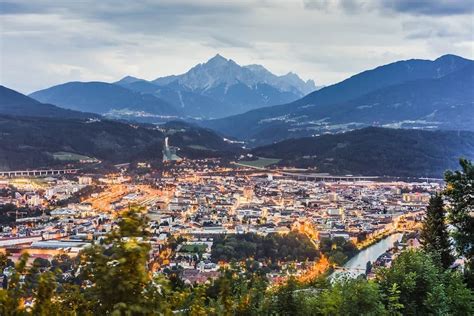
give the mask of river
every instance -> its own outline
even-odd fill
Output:
[[[356,276],[360,274],[365,273],[366,265],[368,261],[374,262],[378,257],[392,247],[395,242],[401,240],[403,234],[399,233],[395,233],[381,240],[365,249],[361,251],[344,265],[344,269],[347,269],[349,273],[344,273]],[[331,276],[336,276],[343,272],[337,271]]]

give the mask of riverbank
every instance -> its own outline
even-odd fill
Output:
[[[386,231],[382,233],[377,235],[376,236],[369,239],[367,239],[362,242],[356,244],[356,248],[357,247],[359,251],[361,251],[368,248],[369,247],[390,236],[394,234],[400,233],[401,232],[393,231]]]
[[[396,241],[400,241],[403,235],[402,233],[393,233],[386,237],[360,251],[359,253],[345,263],[341,270],[337,270],[331,275],[331,279],[332,278],[342,273],[347,272],[347,274],[351,276],[356,276],[365,273],[366,267],[368,261],[374,262],[377,258],[388,250],[393,247],[393,246]]]

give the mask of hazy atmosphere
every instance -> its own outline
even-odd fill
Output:
[[[474,58],[473,19],[473,1],[409,1],[308,0],[300,1],[263,0],[223,1],[190,1],[184,0],[142,1],[50,1],[46,0],[28,1],[19,0],[0,2],[1,62],[0,83],[25,93],[68,81],[115,81],[127,74],[151,80],[161,76],[181,73],[219,53],[241,64],[261,64],[279,76],[293,70],[304,79],[313,79],[318,86],[334,83],[358,72],[397,60],[416,58],[432,59],[447,53],[456,54],[470,59]]]

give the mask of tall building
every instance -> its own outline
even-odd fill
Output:
[[[165,141],[163,151],[163,162],[170,161],[178,161],[182,160],[176,153],[178,148],[176,147],[169,146],[168,137],[165,137]]]

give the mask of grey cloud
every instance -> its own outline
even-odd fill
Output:
[[[240,40],[236,38],[226,37],[228,36],[224,36],[217,34],[213,34],[215,35],[211,35],[211,39],[207,44],[211,47],[215,48],[224,47],[229,47],[248,48],[252,48],[255,46],[250,43],[246,41]]]
[[[423,15],[444,16],[466,14],[474,13],[474,2],[471,0],[303,0],[304,7],[307,9],[325,10],[326,11],[341,10],[347,13],[353,13],[362,10],[371,10],[376,9],[381,12],[388,11],[399,13],[404,13],[414,15]]]
[[[321,10],[327,12],[341,11],[346,13],[351,14],[359,12],[363,10],[370,11],[376,7],[376,2],[371,1],[357,0],[303,0],[304,8],[311,10]]]
[[[348,12],[356,12],[364,8],[366,3],[355,0],[340,0],[340,5]]]
[[[426,15],[443,16],[450,15],[469,14],[474,12],[474,2],[471,0],[382,0],[382,6],[397,12],[419,15]]]
[[[304,8],[312,10],[314,9],[319,10],[328,10],[331,4],[331,1],[329,0],[303,0],[303,2]]]
[[[260,63],[275,73],[284,74],[291,70],[308,79],[313,79],[320,84],[330,84],[362,70],[399,59],[416,58],[435,58],[442,54],[453,52],[472,58],[472,15],[449,16],[418,15],[421,9],[411,10],[384,0],[305,0],[301,2],[286,0],[242,0],[238,1],[206,0],[101,0],[60,1],[54,0],[7,0],[1,3],[0,35],[2,39],[0,82],[25,93],[69,80],[98,80],[113,81],[128,74],[149,79],[164,75],[181,73],[219,53],[241,64]]]
[[[20,14],[31,13],[35,13],[43,11],[41,7],[41,6],[27,4],[27,3],[14,2],[4,1],[0,1],[0,14],[4,15],[7,14]]]
[[[473,26],[466,22],[450,23],[448,21],[436,19],[434,20],[428,20],[425,18],[423,19],[412,20],[402,23],[402,28],[406,34],[406,39],[421,39],[436,38],[454,41],[463,41],[461,40],[472,38]]]

